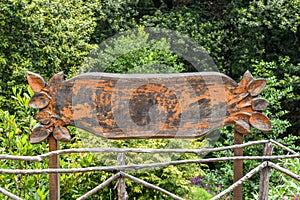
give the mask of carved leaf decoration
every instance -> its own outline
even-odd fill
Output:
[[[56,74],[49,80],[49,85],[52,86],[50,85],[55,85],[59,84],[63,82],[64,74],[64,72],[60,72]]]
[[[39,143],[45,140],[50,135],[51,131],[50,129],[46,128],[46,126],[42,125],[37,125],[32,132],[30,136],[30,143],[32,144]]]
[[[228,118],[227,121],[231,122],[231,123],[239,120],[243,120],[247,122],[247,120],[248,122],[251,115],[250,113],[244,112],[238,112]]]
[[[241,101],[239,102],[238,107],[238,108],[242,108],[247,107],[252,105],[252,101],[251,103],[252,97],[250,95],[248,96]]]
[[[247,70],[244,74],[242,79],[240,83],[241,85],[246,86],[254,79],[251,73]]]
[[[251,96],[256,96],[261,93],[261,92],[266,85],[266,80],[264,79],[256,79],[252,81],[251,81],[248,86],[248,92],[250,92]]]
[[[235,130],[240,133],[245,134],[250,134],[251,132],[250,125],[245,121],[241,119],[237,119],[239,120],[235,121]]]
[[[47,86],[47,84],[45,80],[38,74],[31,72],[27,72],[27,79],[30,86],[34,92],[40,92],[43,88]]]
[[[271,131],[272,129],[272,127],[269,119],[268,118],[268,117],[261,113],[256,112],[252,114],[249,120],[249,123],[254,127],[260,130],[265,131]]]
[[[69,131],[66,127],[60,126],[56,126],[53,132],[53,135],[56,140],[63,142],[69,142],[71,141],[71,137]]]
[[[46,93],[42,92],[37,92],[39,93],[35,93],[30,100],[29,105],[28,103],[29,107],[42,109],[46,107],[50,102],[50,98]]]
[[[38,121],[45,125],[49,124],[51,120],[51,114],[48,110],[45,110],[38,112],[35,116],[34,118]]]
[[[239,84],[238,87],[235,88],[233,92],[234,94],[238,94],[247,92],[247,87],[244,85]]]
[[[233,98],[228,101],[228,105],[231,105],[237,103],[241,101],[249,95],[248,93],[244,93],[236,95],[233,97]]]
[[[247,107],[243,107],[242,110],[244,112],[253,113],[253,110],[251,106],[245,106]]]
[[[235,114],[236,117],[237,115],[238,119],[243,119],[247,121],[248,121],[249,117],[250,119],[251,114],[247,112],[239,112]]]
[[[253,110],[260,111],[262,111],[266,109],[269,104],[269,103],[266,99],[260,98],[254,98],[252,101],[252,106]]]

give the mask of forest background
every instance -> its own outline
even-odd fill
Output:
[[[180,0],[94,0],[90,1],[76,0],[1,0],[0,5],[0,68],[1,72],[0,87],[0,149],[2,154],[21,155],[37,155],[48,151],[46,143],[35,145],[29,144],[28,136],[37,123],[33,118],[35,110],[28,108],[29,97],[32,93],[26,81],[26,71],[32,71],[40,74],[47,80],[58,72],[64,71],[67,78],[79,74],[84,67],[85,58],[102,42],[118,33],[138,28],[139,34],[124,36],[124,44],[136,45],[138,41],[144,42],[139,49],[122,55],[105,67],[105,71],[119,73],[137,72],[148,73],[147,69],[140,69],[139,66],[156,63],[162,63],[177,72],[191,72],[196,70],[183,58],[171,51],[167,40],[151,41],[155,44],[149,45],[147,40],[138,40],[149,37],[143,27],[156,27],[170,29],[186,35],[207,51],[217,65],[219,71],[228,75],[238,82],[245,71],[249,70],[256,77],[267,78],[268,84],[262,95],[270,104],[265,114],[272,120],[273,129],[272,133],[264,133],[253,129],[253,134],[246,136],[244,141],[250,141],[270,138],[282,143],[297,151],[300,151],[300,121],[299,117],[300,105],[300,40],[300,0],[272,0],[233,1],[227,0],[214,1]],[[209,198],[213,195],[232,183],[232,163],[217,163],[209,166],[201,165],[173,166],[153,171],[144,171],[136,175],[141,178],[186,198],[195,199]],[[0,186],[26,199],[47,199],[48,189],[47,175],[0,175]],[[96,186],[112,174],[106,173],[66,174],[61,175],[61,199],[74,199]],[[274,172],[269,195],[271,199],[285,198],[293,199],[292,195],[300,194],[299,184],[282,175]],[[61,167],[82,167],[114,164],[107,156],[80,154],[62,158]],[[129,181],[127,183],[129,196],[139,199],[169,199],[162,195]],[[134,140],[124,142],[116,141],[112,144],[119,147],[132,147],[163,148],[169,140],[155,140],[144,142]],[[92,136],[72,128],[72,142],[68,144],[61,144],[61,148],[86,147],[88,142],[93,140]],[[47,162],[35,163],[0,161],[0,168],[36,168],[47,167]],[[254,177],[251,181],[244,184],[245,199],[254,199],[258,192],[258,177]],[[215,146],[224,146],[233,144],[233,130],[231,126],[221,129],[221,137]],[[116,199],[116,193],[112,185],[93,197],[97,199]],[[277,163],[295,172],[300,172],[299,159],[288,161],[282,160]],[[262,148],[246,148],[245,155],[261,155]],[[197,139],[189,148],[202,148],[205,142]],[[257,162],[245,162],[245,172],[249,171]],[[230,156],[231,152],[209,154],[212,157]],[[148,157],[144,160],[163,160],[163,157],[153,158]],[[181,159],[195,157],[190,155],[181,155]],[[105,140],[92,145],[104,146]],[[160,45],[164,45],[164,49],[154,48]],[[279,149],[275,149],[275,153],[283,153]]]

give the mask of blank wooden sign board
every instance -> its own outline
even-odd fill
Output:
[[[102,137],[110,139],[159,138],[194,138],[203,137],[211,131],[224,126],[233,124],[235,128],[235,144],[242,143],[242,134],[251,134],[251,126],[264,131],[271,131],[270,120],[261,112],[269,105],[265,99],[257,97],[266,85],[266,79],[254,79],[248,70],[240,82],[236,82],[224,74],[213,72],[207,72],[172,74],[125,74],[91,73],[82,74],[68,80],[64,80],[62,72],[55,75],[47,82],[39,75],[31,72],[27,73],[28,82],[35,93],[28,106],[41,109],[34,118],[42,124],[36,126],[30,136],[30,143],[39,143],[51,137],[58,141],[67,142],[72,139],[66,126],[74,126],[88,131]],[[242,155],[242,149],[236,149],[235,155]],[[242,168],[242,160],[237,164]]]

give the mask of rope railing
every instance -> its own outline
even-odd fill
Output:
[[[189,153],[200,154],[227,150],[231,150],[237,148],[242,148],[255,145],[271,143],[290,153],[289,155],[253,156],[237,156],[217,158],[208,158],[189,160],[180,160],[165,162],[146,164],[135,164],[112,166],[104,166],[94,167],[63,169],[40,169],[36,170],[30,169],[0,169],[0,174],[39,174],[62,173],[79,173],[101,171],[116,171],[117,173],[99,185],[82,196],[78,198],[78,200],[85,199],[109,184],[114,180],[121,177],[130,179],[145,186],[159,191],[175,199],[183,199],[161,188],[144,181],[126,173],[123,171],[135,171],[147,168],[166,167],[170,165],[177,165],[197,163],[203,163],[236,160],[260,160],[265,161],[253,169],[228,188],[217,195],[213,199],[218,199],[230,192],[257,173],[268,167],[270,167],[287,175],[300,182],[300,176],[269,161],[271,160],[300,158],[300,154],[281,144],[273,140],[264,140],[260,141],[254,141],[243,144],[233,145],[225,147],[213,148],[206,148],[198,150],[194,149],[142,149],[126,148],[122,149],[116,148],[84,148],[74,149],[58,150],[36,156],[24,156],[4,155],[0,155],[0,159],[28,161],[41,161],[51,156],[56,155],[75,153],[152,153],[150,154],[159,153]],[[12,199],[20,200],[20,198],[0,187],[0,192]]]
[[[149,153],[153,154],[158,153],[191,153],[200,154],[216,152],[227,150],[230,150],[238,148],[242,148],[254,145],[263,144],[270,142],[274,143],[284,149],[294,154],[298,154],[296,152],[281,144],[273,140],[259,140],[261,141],[256,141],[248,142],[243,144],[233,145],[225,147],[214,148],[192,149],[154,149],[132,148],[82,148],[58,150],[43,154],[35,156],[22,156],[10,155],[4,154],[0,155],[0,160],[12,160],[33,161],[40,162],[47,158],[54,155],[58,155],[76,153]]]
[[[199,163],[218,162],[222,161],[241,160],[272,160],[281,159],[300,158],[300,154],[296,154],[292,155],[272,156],[237,156],[233,157],[211,158],[204,159],[188,160],[181,160],[165,162],[156,163],[148,164],[137,164],[118,166],[112,166],[90,167],[83,168],[61,169],[41,169],[37,170],[25,169],[0,169],[0,174],[38,174],[61,173],[74,173],[98,171],[136,171],[142,169],[148,168],[165,167],[172,165],[192,164]]]

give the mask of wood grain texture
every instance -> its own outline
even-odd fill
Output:
[[[56,200],[60,199],[60,174],[58,173],[50,173],[49,176],[49,199],[52,200]],[[59,169],[60,167],[59,155],[53,155],[49,157],[49,169]],[[49,137],[49,152],[59,150],[59,145],[58,141],[54,138],[53,137]]]
[[[68,80],[63,80],[63,73],[55,74],[47,84],[42,77],[32,72],[28,72],[28,82],[35,92],[28,106],[41,109],[36,118],[41,124],[39,130],[49,130],[58,141],[70,141],[71,137],[66,126],[75,126],[86,130],[102,137],[113,139],[152,138],[193,138],[205,136],[209,132],[223,126],[233,124],[237,126],[236,130],[243,134],[250,134],[250,126],[266,131],[271,130],[271,125],[267,117],[260,112],[267,106],[267,100],[256,98],[267,82],[263,79],[254,79],[250,72],[246,72],[241,82],[237,83],[226,75],[214,72],[171,74],[122,74],[92,73],[82,74]],[[44,131],[38,135],[34,129],[30,139],[32,143],[39,143],[49,136],[49,132]]]
[[[271,174],[270,169],[272,168],[267,165],[264,169],[261,170],[260,179],[259,199],[260,200],[268,200],[269,184],[269,182]],[[263,152],[263,156],[271,156],[273,151],[274,145],[274,144],[270,142],[265,144]]]
[[[243,160],[234,160],[234,178],[233,182],[235,183],[239,181],[243,176]],[[236,200],[242,200],[243,198],[243,196],[242,183],[235,188],[233,190],[233,199]],[[235,129],[234,136],[234,145],[239,145],[243,144],[243,134],[239,132],[238,133],[238,129]],[[235,149],[234,150],[234,156],[243,156],[243,148],[237,148]]]
[[[120,176],[118,179],[117,186],[118,196],[118,200],[128,200],[128,194],[126,190],[126,186],[125,179],[122,175],[121,173]],[[123,166],[127,165],[126,164],[126,157],[124,153],[118,153],[117,157],[118,165]]]

